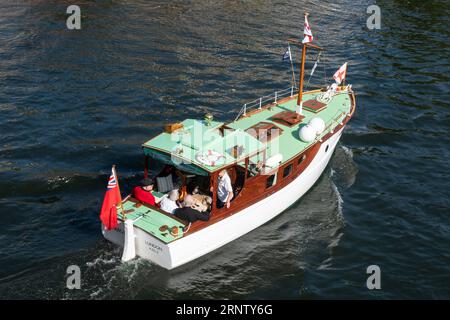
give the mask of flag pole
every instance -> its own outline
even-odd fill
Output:
[[[302,50],[301,67],[299,81],[299,92],[297,102],[297,106],[300,106],[302,100],[303,90],[303,83],[305,63],[306,53],[306,44],[303,44],[302,46]]]
[[[301,107],[299,109],[298,115],[302,113],[301,103],[302,105],[303,86],[304,70],[305,66],[306,50],[306,44],[303,44],[302,46],[302,50],[301,67],[299,79],[299,91],[297,101],[297,107]]]
[[[299,78],[299,91],[297,101],[298,112],[297,113],[297,117],[302,114],[302,103],[303,87],[303,83],[305,63],[306,57],[306,51],[307,47],[305,42],[302,45],[302,49],[301,66]],[[305,20],[308,15],[307,11],[306,13],[305,11]]]
[[[342,89],[344,89],[346,80],[346,76],[348,72],[347,73],[348,69],[348,64],[347,64],[345,72],[345,76],[343,80],[342,87]]]
[[[125,212],[123,208],[123,206],[121,194],[120,190],[119,181],[117,175],[116,169],[116,165],[113,165],[112,168],[113,173],[115,178],[118,190],[120,202],[120,205],[122,212],[123,219],[125,220]]]

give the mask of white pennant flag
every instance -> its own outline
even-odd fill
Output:
[[[283,61],[289,60],[292,61],[292,57],[290,47],[288,44],[288,49],[286,51],[283,56],[283,60],[282,58]]]
[[[338,85],[345,79],[347,70],[347,62],[346,62],[339,68],[333,76],[333,77]]]

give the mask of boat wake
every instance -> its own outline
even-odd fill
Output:
[[[145,268],[152,270],[155,266],[151,262],[138,258],[122,264],[121,257],[121,248],[116,248],[112,254],[110,250],[102,251],[99,257],[85,263],[88,268],[85,272],[85,278],[87,278],[88,284],[85,295],[89,295],[89,299],[105,299],[128,298],[132,298],[129,294],[135,290],[131,290],[139,280],[139,275],[143,273]]]
[[[317,270],[328,270],[332,269],[333,261],[333,251],[339,244],[340,240],[344,234],[343,229],[345,226],[345,219],[343,209],[344,200],[340,191],[339,190],[340,188],[344,190],[352,186],[355,181],[358,170],[356,164],[353,160],[353,151],[349,148],[340,144],[336,148],[334,156],[331,160],[330,165],[331,169],[330,176],[330,185],[336,205],[335,215],[337,223],[336,226],[340,225],[340,227],[336,229],[334,234],[331,238],[327,247],[329,253],[328,257],[323,260],[318,267]]]
[[[301,273],[309,269],[328,269],[333,267],[333,253],[344,233],[345,222],[343,210],[344,201],[340,191],[343,186],[348,188],[355,179],[357,171],[352,158],[352,150],[338,146],[336,159],[327,174],[323,175],[312,189],[289,209],[268,223],[206,256],[169,272],[158,274],[164,284],[165,292],[161,293],[166,298],[182,295],[197,298],[225,298],[222,292],[227,292],[226,299],[246,295],[258,298],[266,297],[265,288],[270,288],[271,283],[284,280],[276,278]],[[280,269],[284,270],[281,276],[276,272]]]
[[[344,202],[340,192],[339,191],[336,185],[332,180],[331,183],[331,187],[337,199],[337,215],[336,215],[343,225],[345,222],[343,214],[343,202]]]
[[[358,171],[357,166],[353,159],[353,151],[349,148],[340,144],[336,148],[335,153],[333,157],[330,162],[330,165],[332,169],[332,173],[334,182],[336,183],[338,187],[344,190],[352,186],[355,182]]]

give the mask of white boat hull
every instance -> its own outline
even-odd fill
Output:
[[[238,238],[260,226],[277,216],[297,201],[311,188],[321,175],[329,161],[345,127],[345,126],[337,132],[322,144],[314,159],[300,175],[288,185],[264,199],[236,213],[229,217],[168,244],[164,243],[137,227],[134,226],[136,255],[154,262],[167,269],[172,269],[198,258]],[[123,247],[124,241],[124,226],[121,222],[116,229],[107,232],[102,225],[103,236],[110,241]]]

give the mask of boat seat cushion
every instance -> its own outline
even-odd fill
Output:
[[[159,192],[163,193],[168,192],[174,189],[173,180],[172,181],[172,176],[170,173],[168,176],[164,177],[158,177],[156,178],[158,191]]]

